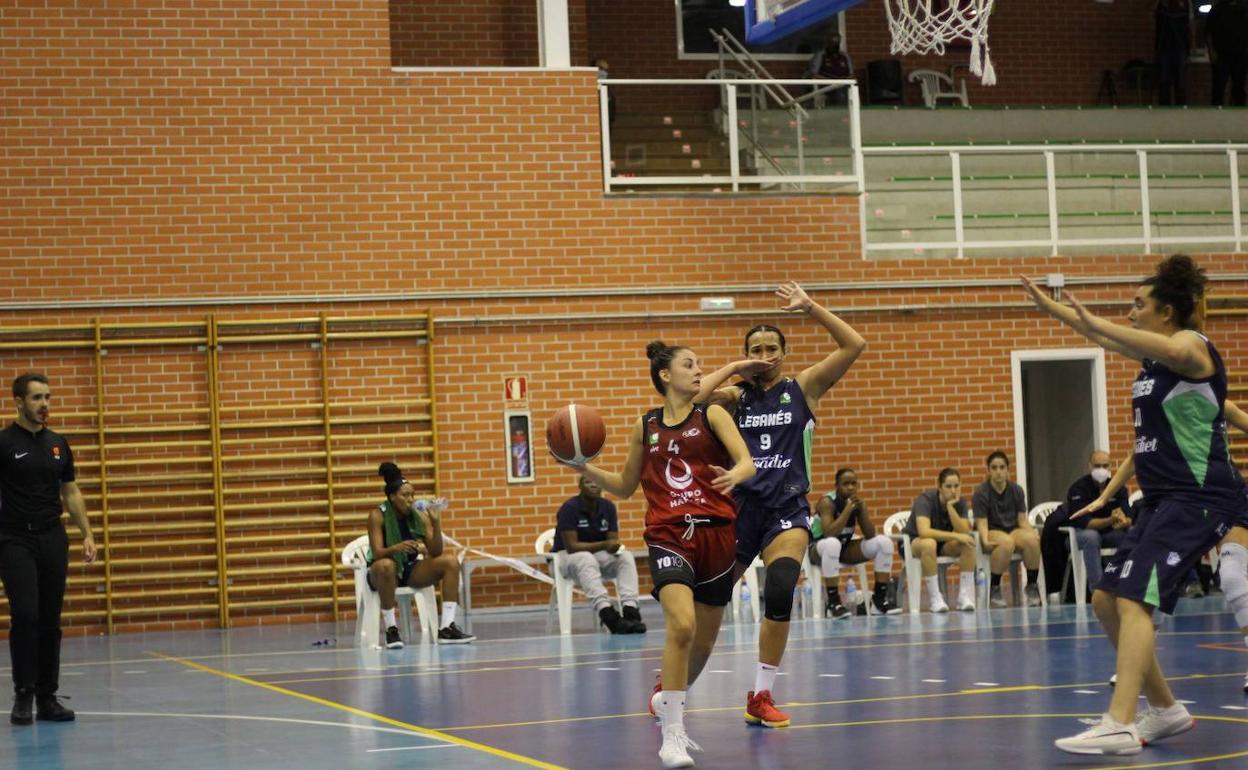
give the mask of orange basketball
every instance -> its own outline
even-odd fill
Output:
[[[553,455],[561,461],[574,464],[581,464],[593,459],[601,450],[605,442],[605,425],[596,411],[587,406],[572,404],[557,411],[548,423],[546,433],[548,446]]]

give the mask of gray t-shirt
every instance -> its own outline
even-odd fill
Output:
[[[918,516],[928,517],[931,528],[953,532],[953,527],[945,505],[941,504],[939,497],[939,490],[934,489],[922,493],[913,504],[911,514],[904,531],[913,538],[918,536],[917,521]],[[956,503],[955,507],[959,515],[965,518],[967,514],[967,508],[964,500],[960,498]]]
[[[1014,482],[1008,482],[1003,492],[999,495],[988,480],[975,489],[972,501],[972,508],[978,520],[986,516],[990,530],[1013,531],[1018,525],[1018,514],[1028,512],[1027,503],[1025,494],[1021,486]]]

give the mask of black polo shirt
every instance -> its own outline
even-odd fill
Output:
[[[62,515],[61,485],[75,480],[72,452],[66,439],[48,428],[32,433],[14,422],[0,433],[0,526],[12,528],[44,528],[54,523]]]
[[[598,498],[595,510],[590,511],[590,506],[580,494],[566,501],[561,507],[557,515],[556,535],[552,547],[552,551],[560,551],[566,549],[562,536],[563,532],[576,529],[578,543],[590,543],[606,541],[608,531],[618,531],[618,516],[615,504],[609,500]]]
[[[1066,500],[1067,510],[1071,515],[1099,497],[1105,486],[1096,482],[1088,473],[1074,482],[1068,490]],[[1128,490],[1124,484],[1102,509],[1093,514],[1070,520],[1067,525],[1085,529],[1090,519],[1107,517],[1116,509],[1120,509],[1129,516],[1133,515],[1130,508]]]

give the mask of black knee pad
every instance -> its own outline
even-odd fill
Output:
[[[764,590],[764,617],[777,622],[790,622],[795,590],[801,569],[797,561],[788,557],[781,557],[767,567]]]

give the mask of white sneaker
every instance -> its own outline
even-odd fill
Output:
[[[689,754],[689,750],[702,751],[701,747],[689,738],[685,732],[683,725],[665,725],[663,729],[663,742],[659,752],[659,756],[664,768],[679,768],[694,767],[694,762]]]
[[[949,612],[949,607],[941,594],[935,594],[929,598],[929,611],[933,613],[941,614]]]
[[[1183,704],[1177,703],[1166,709],[1162,709],[1150,706],[1138,716],[1135,723],[1141,742],[1146,746],[1193,729],[1195,724],[1190,714]]]
[[[1135,723],[1123,725],[1117,723],[1106,714],[1099,721],[1088,729],[1076,735],[1054,741],[1056,747],[1069,753],[1079,754],[1132,755],[1141,752],[1143,747]]]
[[[957,610],[964,612],[974,612],[976,609],[976,604],[973,595],[969,593],[960,593],[957,603]]]

